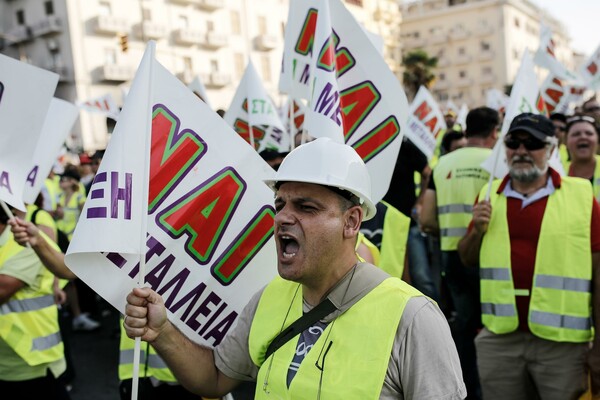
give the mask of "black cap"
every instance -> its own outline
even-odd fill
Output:
[[[544,141],[548,138],[555,136],[555,129],[552,121],[548,118],[542,115],[530,113],[523,113],[516,116],[511,123],[507,134],[522,131],[526,132],[538,139]]]
[[[259,154],[265,161],[270,161],[275,159],[279,157],[283,157],[287,156],[288,152],[280,152],[276,150],[272,149],[264,149],[266,150],[262,150]]]

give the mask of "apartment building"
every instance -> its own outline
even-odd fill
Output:
[[[533,55],[538,48],[540,36],[540,24],[544,23],[552,29],[555,46],[555,54],[569,69],[574,69],[574,59],[566,30],[561,23],[528,0],[405,0],[402,4],[402,41],[405,52],[416,49],[423,49],[431,56],[438,56],[437,78],[431,88],[434,95],[442,104],[449,99],[459,105],[464,102],[471,107],[484,105],[487,91],[493,87],[503,91],[505,86],[513,83],[525,48]]]
[[[0,0],[0,52],[61,74],[56,96],[72,102],[83,101],[110,93],[118,104],[122,106],[124,94],[130,84],[143,53],[146,41],[151,39],[157,42],[156,56],[157,60],[186,84],[199,74],[207,89],[209,100],[215,109],[228,107],[250,57],[253,61],[267,89],[276,101],[281,99],[277,90],[283,47],[283,35],[288,13],[288,0]],[[367,29],[383,37],[398,37],[399,8],[395,0],[347,0],[347,6]],[[91,151],[105,146],[115,122],[100,115],[82,111],[69,141],[70,147]],[[385,56],[394,71],[400,72],[400,51],[397,39],[382,40]]]

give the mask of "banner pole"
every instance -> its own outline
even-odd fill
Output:
[[[146,270],[145,258],[146,253],[145,249],[146,245],[148,210],[149,165],[152,119],[152,87],[152,81],[155,58],[156,43],[150,40],[147,45],[150,52],[150,58],[149,74],[151,82],[148,82],[149,86],[149,91],[147,113],[145,130],[146,132],[145,152],[146,158],[144,164],[144,176],[142,194],[142,198],[144,202],[141,208],[140,256],[137,287],[143,287],[145,282]],[[134,345],[132,387],[131,400],[137,400],[138,396],[141,341],[141,337],[136,337]],[[149,355],[145,354],[146,359]]]

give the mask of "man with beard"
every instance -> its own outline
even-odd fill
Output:
[[[525,113],[515,117],[504,140],[509,168],[508,176],[492,184],[490,201],[479,201],[473,208],[473,218],[467,234],[458,245],[459,252],[465,265],[480,264],[481,304],[483,328],[475,340],[482,392],[485,399],[575,399],[587,388],[586,355],[592,379],[592,392],[600,395],[600,208],[593,196],[590,182],[580,178],[562,177],[548,166],[548,159],[557,142],[552,122],[544,116]],[[487,191],[487,185],[479,194],[481,199]]]
[[[196,344],[188,339],[167,320],[163,299],[149,288],[134,289],[128,296],[124,326],[129,337],[139,337],[151,343],[182,384],[195,393],[215,397],[225,395],[243,381],[258,381],[255,398],[297,399],[462,399],[466,395],[457,354],[447,323],[438,307],[415,289],[370,264],[359,262],[354,249],[362,220],[373,217],[376,209],[371,199],[370,177],[364,162],[352,147],[322,137],[295,149],[284,160],[272,181],[267,182],[275,192],[275,237],[279,276],[253,297],[239,317],[235,327],[214,350]]]

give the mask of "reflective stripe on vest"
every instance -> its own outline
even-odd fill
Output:
[[[52,295],[47,295],[35,298],[30,298],[18,300],[12,300],[0,306],[0,315],[12,313],[16,313],[34,311],[38,310],[54,305],[54,299]]]
[[[173,374],[164,361],[156,352],[152,347],[146,344],[146,348],[140,349],[140,369],[139,371],[140,377],[152,377],[161,382],[178,383]],[[135,341],[127,336],[123,326],[123,320],[122,317],[120,327],[121,331],[118,374],[120,380],[132,379],[133,374],[133,362]],[[146,369],[146,358],[148,355],[148,364]]]
[[[465,235],[472,216],[472,209],[474,201],[482,186],[486,184],[490,174],[479,165],[491,154],[491,149],[467,147],[455,151],[441,157],[433,172],[435,187],[438,220],[440,233],[440,246],[443,251],[456,251],[460,239]]]
[[[265,289],[260,299],[251,327],[248,341],[251,359],[259,368],[255,398],[295,399],[348,399],[375,400],[379,398],[389,363],[390,354],[400,319],[407,301],[412,297],[421,295],[418,291],[396,278],[386,279],[345,312],[336,318],[335,323],[330,323],[301,363],[289,387],[286,383],[286,378],[298,341],[297,337],[289,341],[266,360],[264,356],[271,339],[302,315],[302,295],[295,295],[298,284],[276,277]],[[319,350],[327,345],[325,365]],[[368,332],[369,342],[365,347],[365,336]],[[323,371],[314,365],[318,362]]]
[[[589,341],[592,337],[591,326],[591,280],[592,276],[591,253],[591,219],[593,195],[589,181],[578,178],[563,177],[561,184],[548,198],[541,226],[536,255],[529,307],[528,324],[532,333],[547,340],[576,343]],[[491,192],[492,216],[486,233],[483,238],[480,251],[480,274],[482,313],[483,324],[491,331],[498,334],[508,333],[517,329],[519,324],[515,299],[515,295],[527,295],[528,289],[515,290],[512,278],[509,230],[507,219],[507,198],[496,193],[501,181],[494,181]],[[479,195],[484,197],[486,190],[485,186]]]
[[[26,286],[17,291],[7,302],[0,307],[0,336],[13,351],[30,366],[46,364],[59,360],[64,357],[63,347],[58,324],[58,313],[52,293],[52,288],[54,277],[37,259],[39,271],[35,290],[30,286]],[[32,252],[32,249],[26,249],[17,244],[10,233],[8,240],[0,249],[0,274],[6,264],[14,257],[25,251]]]

